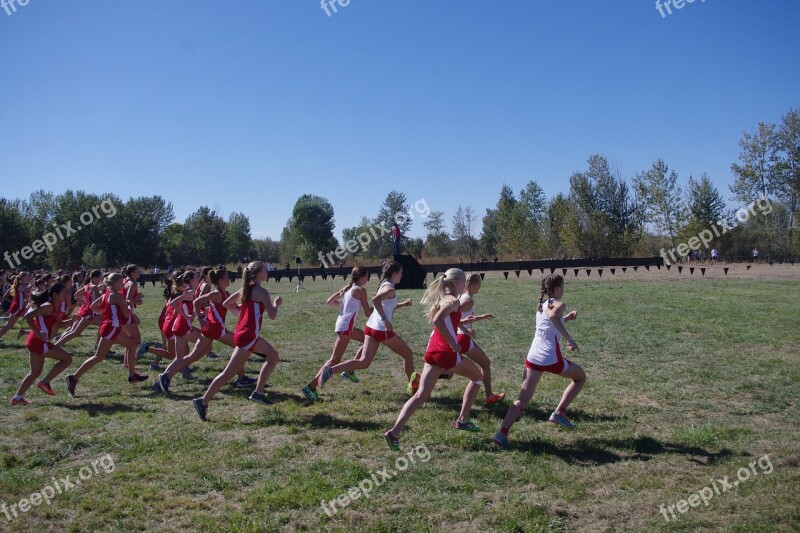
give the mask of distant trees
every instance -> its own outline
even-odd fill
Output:
[[[568,177],[568,189],[548,198],[538,182],[530,179],[517,194],[507,183],[501,186],[496,204],[479,217],[471,206],[460,204],[450,216],[442,210],[413,211],[405,193],[390,190],[375,216],[363,215],[358,224],[342,230],[343,243],[358,241],[359,246],[344,250],[334,235],[335,221],[333,205],[323,196],[306,194],[298,198],[278,241],[252,238],[249,218],[244,213],[232,212],[227,218],[203,205],[182,222],[176,221],[172,204],[158,195],[123,200],[115,196],[68,190],[60,194],[39,190],[22,200],[0,199],[0,252],[16,253],[71,224],[80,227],[19,262],[28,268],[141,264],[203,265],[236,262],[246,258],[282,263],[300,256],[306,265],[316,265],[321,254],[338,251],[333,260],[377,261],[393,254],[392,224],[399,223],[404,249],[427,260],[445,259],[518,258],[604,257],[657,254],[661,248],[675,247],[706,230],[715,230],[710,246],[717,246],[724,257],[745,257],[757,246],[764,257],[784,257],[800,253],[796,231],[800,193],[800,111],[790,108],[779,124],[759,123],[754,131],[741,134],[739,160],[730,166],[734,179],[728,187],[737,209],[727,210],[725,199],[706,174],[684,180],[661,158],[626,181],[601,153],[589,157],[585,168]],[[422,223],[425,238],[413,238],[409,234],[415,219]],[[740,207],[752,214],[730,226]],[[768,203],[769,209],[753,210],[754,202]]]

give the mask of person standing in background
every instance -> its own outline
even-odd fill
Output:
[[[395,222],[392,227],[392,234],[394,241],[394,255],[400,255],[401,251],[401,232],[398,224]]]

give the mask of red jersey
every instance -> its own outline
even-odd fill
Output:
[[[438,329],[434,328],[430,336],[426,352],[452,352],[453,350],[448,342],[439,331]],[[453,339],[457,340],[457,333],[456,333],[462,314],[460,310],[458,310],[450,314],[445,320],[445,324]]]
[[[135,281],[130,278],[125,278],[124,284],[124,288],[126,299],[127,301],[127,295],[130,288],[132,284],[133,288],[131,296],[132,307],[136,308],[136,302],[139,296],[138,285]]]
[[[40,315],[35,318],[35,330],[30,331],[25,343],[28,349],[33,353],[42,354],[46,353],[53,348],[53,344],[49,342],[42,342],[36,335],[36,331],[43,333],[48,339],[51,337],[55,323],[58,321],[58,310],[52,309],[50,315]]]
[[[248,350],[253,347],[259,336],[262,325],[263,313],[266,306],[262,303],[257,303],[251,299],[242,305],[238,321],[234,333],[234,343],[237,347]]]
[[[25,309],[25,304],[26,304],[24,295],[22,291],[19,290],[14,294],[11,305],[8,312],[12,315],[16,314],[16,313]]]
[[[106,325],[116,327],[120,326],[120,322],[123,316],[124,316],[119,305],[110,303],[109,300],[112,294],[118,294],[111,290],[109,290],[102,296],[102,325]]]

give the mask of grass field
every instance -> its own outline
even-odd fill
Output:
[[[74,480],[84,468],[110,453],[115,468],[95,469],[80,485],[10,520],[0,511],[0,531],[212,531],[332,530],[351,531],[797,531],[800,527],[800,431],[797,421],[800,387],[800,279],[595,280],[567,278],[565,302],[580,315],[569,327],[583,351],[573,359],[586,368],[589,382],[568,413],[578,428],[569,432],[546,422],[567,381],[546,375],[523,419],[511,430],[512,450],[502,451],[490,444],[507,408],[476,405],[473,414],[483,433],[462,433],[453,428],[465,382],[458,378],[440,383],[429,403],[413,417],[401,439],[403,453],[418,446],[415,462],[404,469],[382,439],[406,399],[401,359],[383,347],[359,385],[334,377],[322,392],[323,402],[309,405],[298,392],[330,352],[336,311],[321,302],[342,282],[309,282],[298,296],[287,282],[267,286],[286,301],[276,322],[265,323],[264,333],[283,357],[267,391],[277,403],[270,407],[247,402],[247,393],[228,387],[209,408],[209,422],[200,423],[189,400],[202,392],[225,361],[204,360],[197,365],[195,382],[176,377],[169,399],[151,392],[149,384],[128,386],[118,357],[107,360],[82,380],[75,399],[68,396],[62,379],[53,385],[59,395],[50,399],[34,388],[28,395],[34,405],[11,408],[9,401],[26,370],[29,355],[13,331],[0,346],[0,504],[13,505],[69,474]],[[497,314],[497,320],[479,323],[479,340],[493,361],[495,388],[515,400],[531,335],[538,278],[489,276],[477,299],[478,311]],[[676,504],[726,476],[733,482],[740,470],[768,454],[771,472],[754,465],[747,480],[667,522],[659,507]],[[395,328],[415,351],[419,368],[430,328],[423,317],[419,291],[400,291],[416,305],[396,312]],[[383,468],[396,474],[331,517],[320,506],[357,487]],[[145,340],[157,341],[155,323],[161,300],[158,288],[148,286],[141,314]],[[79,364],[93,350],[94,329],[68,346]],[[253,376],[261,364],[253,359],[247,370]]]

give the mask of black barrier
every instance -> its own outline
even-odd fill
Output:
[[[404,275],[397,289],[424,288],[427,273],[442,273],[451,268],[459,268],[467,272],[484,272],[496,271],[503,272],[507,277],[507,273],[526,271],[530,274],[535,270],[555,272],[556,269],[586,269],[608,267],[620,267],[624,273],[629,266],[638,271],[638,267],[663,266],[664,262],[663,257],[637,258],[566,259],[558,260],[513,261],[506,262],[482,261],[430,264],[420,264],[413,256],[402,254],[393,257],[403,265]],[[299,270],[300,279],[309,278],[314,279],[318,276],[324,279],[340,277],[345,281],[353,267],[332,267],[330,268],[304,268]],[[281,269],[269,273],[269,277],[277,282],[286,277],[291,281],[299,274],[297,269]],[[168,274],[142,274],[140,280],[148,283],[161,281]],[[368,276],[376,275],[380,277],[382,266],[367,266]],[[229,277],[233,283],[241,276],[237,273],[229,271]]]

